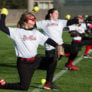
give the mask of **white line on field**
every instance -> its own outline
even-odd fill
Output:
[[[55,78],[54,76],[53,81],[57,80],[58,78],[62,76],[62,75],[68,71],[69,70],[61,70],[59,73],[55,74]],[[83,58],[83,56],[82,56],[78,58],[74,61],[73,65],[74,64],[75,65],[76,64],[82,60]]]
[[[55,81],[59,78],[65,73],[69,70],[62,70],[56,74],[55,73],[55,78],[54,76],[53,81]],[[43,89],[39,89],[43,87],[42,85],[39,85],[37,89],[36,87],[32,92],[41,92],[42,90]],[[78,63],[83,59],[83,54],[82,56],[76,59],[73,64],[74,64],[74,65]]]

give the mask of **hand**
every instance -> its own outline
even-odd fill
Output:
[[[1,10],[1,14],[8,15],[8,10],[6,8],[2,8]]]
[[[64,50],[62,46],[60,45],[58,45],[57,48],[58,54],[58,58],[62,55],[64,55]]]

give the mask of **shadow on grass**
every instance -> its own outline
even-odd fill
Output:
[[[7,67],[16,68],[16,64],[11,63],[7,64],[3,63],[0,63],[0,67]]]
[[[40,89],[44,89],[42,85],[37,86],[39,85],[32,85],[29,87]]]

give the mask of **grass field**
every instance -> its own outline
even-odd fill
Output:
[[[81,57],[84,53],[85,49],[85,47],[79,52],[78,56],[75,61],[79,63],[76,64],[76,66],[80,68],[80,71],[76,71],[64,70],[64,65],[67,61],[67,58],[65,57],[62,58],[62,60],[58,61],[58,63],[55,73],[54,80],[55,84],[59,86],[61,89],[58,91],[56,92],[92,92],[92,60],[90,59],[84,59]],[[18,75],[16,67],[16,58],[15,51],[13,47],[13,41],[7,37],[4,33],[0,32],[0,78],[4,78],[6,82],[16,82],[20,81],[18,79]],[[40,80],[45,77],[46,72],[41,70],[36,70],[35,74],[34,75],[29,89],[28,92],[55,92],[52,90],[49,91],[41,89],[38,87],[41,85]],[[71,39],[70,38],[68,33],[66,32],[64,32],[64,34],[63,38],[65,42],[70,42]],[[44,55],[44,49],[43,47],[39,47],[38,52],[40,55]],[[8,90],[4,90],[0,89],[0,92],[21,92],[23,91]]]

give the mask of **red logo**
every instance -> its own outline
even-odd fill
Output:
[[[57,26],[59,25],[55,23],[49,24],[48,22],[47,27],[52,26]]]
[[[23,40],[36,40],[36,37],[32,36],[28,36],[28,38],[25,34],[23,37]]]

